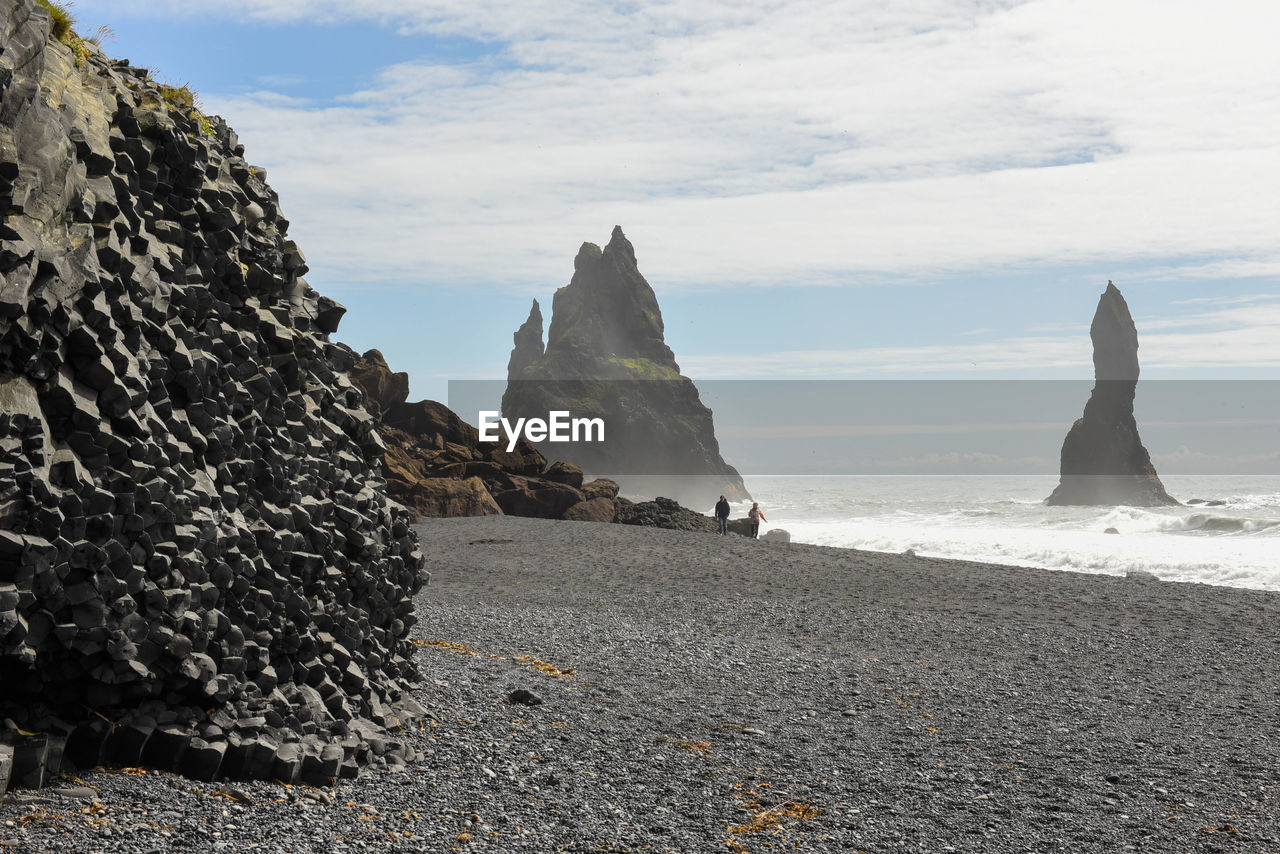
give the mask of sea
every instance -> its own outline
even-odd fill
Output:
[[[755,476],[743,478],[768,520],[762,529],[783,528],[798,542],[895,553],[913,550],[917,555],[1113,575],[1143,570],[1165,580],[1280,591],[1280,476],[1162,476],[1167,491],[1185,503],[1180,507],[1055,507],[1044,504],[1059,479],[1055,476],[1018,475],[856,476]],[[737,504],[733,516],[745,515],[749,503]]]

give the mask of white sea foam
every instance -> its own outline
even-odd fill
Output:
[[[917,554],[1057,569],[1120,575],[1139,569],[1168,580],[1280,590],[1280,479],[1273,477],[1165,477],[1170,494],[1223,503],[1165,508],[1109,507],[1047,507],[1043,500],[1056,485],[1056,477],[749,477],[746,482],[773,525],[789,530],[795,541],[889,552],[913,549]]]

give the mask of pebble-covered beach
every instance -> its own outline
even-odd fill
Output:
[[[1280,851],[1280,711],[1280,598],[1273,593],[984,565],[605,524],[492,517],[431,520],[418,527],[434,580],[418,597],[418,665],[427,677],[415,696],[436,718],[406,736],[430,757],[424,765],[367,774],[328,790],[257,783],[203,783],[137,770],[87,772],[45,791],[10,793],[0,806],[0,851],[40,852],[661,851],[1169,852]]]

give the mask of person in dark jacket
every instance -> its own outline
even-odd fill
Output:
[[[728,533],[728,520],[730,513],[730,504],[722,494],[719,500],[715,506],[714,514],[717,520],[720,534],[724,535]]]

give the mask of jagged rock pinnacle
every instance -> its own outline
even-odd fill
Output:
[[[625,483],[627,473],[677,474],[665,495],[694,501],[713,500],[721,493],[741,499],[748,497],[739,474],[721,458],[710,411],[701,402],[693,382],[682,376],[671,349],[665,344],[663,319],[655,293],[638,269],[634,248],[618,225],[604,248],[585,242],[576,253],[572,281],[555,292],[546,348],[530,359],[536,348],[521,343],[531,338],[528,320],[517,334],[501,409],[509,416],[544,417],[552,409],[569,409],[576,415],[602,416],[608,426],[608,446],[566,446],[556,451],[591,473],[618,475]],[[708,478],[694,493],[688,490],[693,475]]]
[[[538,301],[534,299],[527,319],[514,334],[514,346],[509,360],[508,371],[509,378],[520,376],[526,368],[542,357],[544,353],[543,330],[543,319]]]

